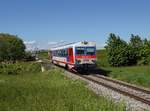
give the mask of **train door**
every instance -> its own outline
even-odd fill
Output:
[[[70,63],[74,63],[73,52],[73,48],[68,48],[68,58]]]

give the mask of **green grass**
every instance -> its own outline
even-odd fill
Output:
[[[150,88],[150,66],[134,66],[130,67],[121,67],[117,68],[113,67],[101,67],[101,69],[106,70],[111,72],[108,75],[113,78],[120,80],[125,81],[129,83],[130,83],[142,86],[149,88]]]
[[[40,51],[42,52],[38,52],[38,57],[42,59],[49,59],[48,55],[48,51]]]
[[[108,63],[106,54],[106,50],[99,50],[98,52],[97,50],[98,66],[98,67],[107,72],[108,72],[108,76],[109,76],[116,79],[131,83],[142,86],[149,88],[150,88],[150,66],[138,66],[122,67],[110,67]]]
[[[95,95],[93,92],[88,90],[83,82],[76,80],[71,80],[63,76],[63,72],[62,71],[57,69],[54,69],[43,73],[41,72],[37,73],[27,73],[15,75],[0,74],[0,111],[124,111],[125,109],[124,105],[120,103],[121,104],[115,104],[111,101],[106,99],[103,97]]]
[[[107,60],[107,55],[106,50],[98,50],[97,53],[97,65],[100,67],[105,67],[109,66],[109,64]]]
[[[41,64],[36,62],[18,62],[20,63],[10,64],[0,64],[0,74],[5,74],[14,75],[21,74],[26,72],[27,73],[33,73],[40,72],[41,68]]]

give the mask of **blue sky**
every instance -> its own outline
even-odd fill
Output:
[[[4,32],[17,35],[23,39],[26,43],[33,44],[31,43],[37,44],[41,48],[47,48],[49,44],[62,41],[69,42],[81,41],[85,40],[90,41],[96,41],[98,48],[104,45],[110,32],[120,35],[123,39],[128,41],[131,33],[138,34],[144,38],[150,38],[150,0],[0,0],[0,32]]]

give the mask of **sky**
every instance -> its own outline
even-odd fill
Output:
[[[58,43],[64,42],[66,43],[82,41],[95,41],[98,47],[103,47],[108,39],[109,33],[114,33],[120,37],[128,42],[131,34],[139,35],[143,38],[147,38],[150,39],[150,0],[0,0],[0,32],[13,34],[18,36],[23,39],[24,43],[29,45],[33,44],[39,48],[42,49],[48,48]]]

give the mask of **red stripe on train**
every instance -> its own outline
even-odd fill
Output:
[[[53,60],[60,63],[68,64],[73,65],[74,65],[74,63],[64,62],[65,61]]]
[[[75,56],[75,58],[96,58],[96,55],[90,56],[91,55],[86,56],[88,55],[84,56]]]

